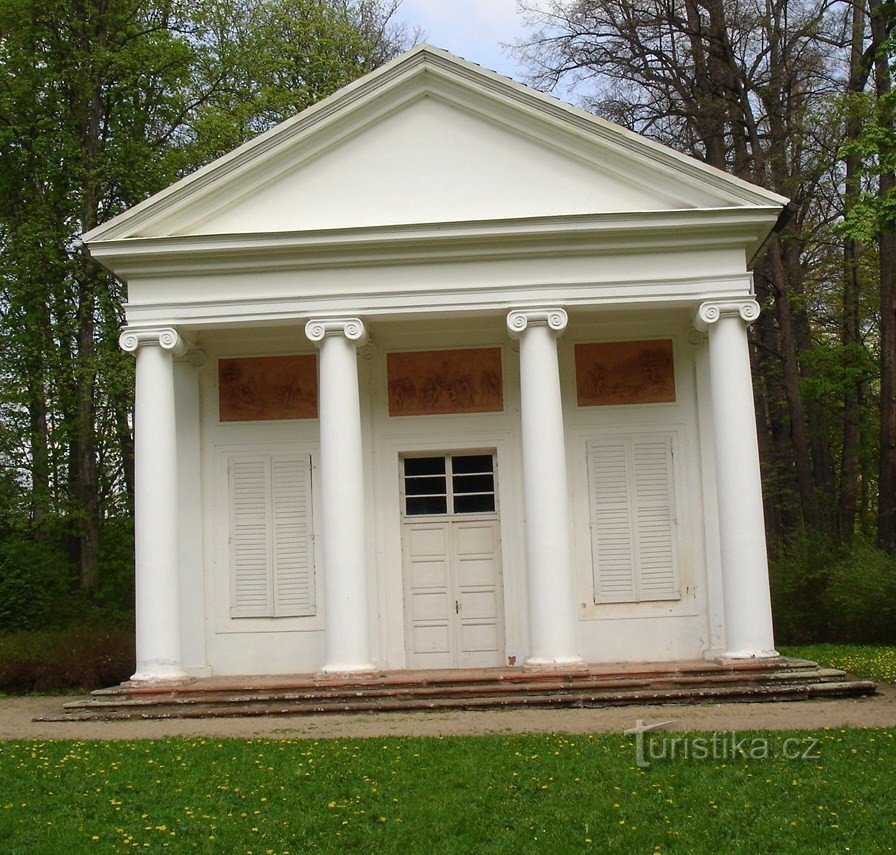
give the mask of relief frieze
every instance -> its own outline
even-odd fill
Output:
[[[577,402],[580,407],[591,406],[674,402],[676,398],[672,340],[655,340],[577,344],[575,348],[575,360],[577,387]]]
[[[490,412],[503,411],[503,391],[500,348],[473,348],[466,349],[391,353],[387,355],[388,393],[389,415],[396,416]]]
[[[290,355],[223,359],[219,360],[219,412],[221,422],[317,418],[317,368],[315,355]]]

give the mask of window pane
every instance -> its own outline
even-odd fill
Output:
[[[466,495],[454,497],[454,511],[459,514],[468,513],[486,513],[495,511],[495,500],[493,494],[486,494],[482,495]]]
[[[446,476],[436,477],[408,477],[405,481],[405,493],[409,496],[416,496],[434,494],[440,494],[444,495],[447,491],[446,486]]]
[[[452,459],[452,468],[454,473],[480,473],[493,471],[493,455],[467,455],[465,456],[454,456]]]
[[[445,457],[409,457],[404,459],[404,471],[406,476],[425,475],[437,475],[445,473]]]
[[[447,500],[445,496],[428,496],[424,497],[410,497],[406,498],[406,515],[447,514]]]
[[[474,493],[494,493],[494,476],[490,474],[482,475],[455,475],[453,479],[453,490],[455,494]]]

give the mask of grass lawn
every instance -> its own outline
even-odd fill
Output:
[[[896,646],[823,643],[799,646],[785,646],[778,649],[784,655],[813,660],[824,666],[845,670],[863,677],[880,682],[896,683]]]
[[[317,851],[438,853],[611,851],[626,852],[882,852],[896,849],[896,809],[893,798],[896,739],[893,730],[839,730],[739,734],[750,757],[734,756],[729,743],[707,752],[719,759],[702,760],[670,756],[658,740],[684,734],[653,734],[648,756],[668,755],[641,769],[636,763],[635,737],[570,735],[302,741],[248,741],[201,739],[118,742],[0,742],[0,849],[5,853],[68,853],[125,851],[131,849],[241,853],[299,853]],[[805,753],[807,758],[788,759],[783,755]]]

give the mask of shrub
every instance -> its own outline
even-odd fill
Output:
[[[857,540],[843,558],[831,566],[822,599],[827,619],[829,640],[870,643],[896,643],[896,557],[889,555],[863,540]]]
[[[769,566],[775,637],[780,643],[801,644],[825,639],[827,635],[826,617],[822,604],[822,595],[827,583],[831,558],[830,551],[817,540],[806,537],[788,546]]]
[[[133,632],[132,628],[83,626],[59,630],[23,631],[0,636],[0,692],[23,692],[74,689],[87,691],[117,684],[127,679],[133,673],[135,657]]]
[[[822,539],[807,538],[788,547],[769,567],[776,640],[782,644],[803,644],[818,642],[896,643],[896,560],[863,538],[856,538],[850,546],[834,549]]]
[[[66,558],[54,542],[40,543],[26,537],[0,541],[0,632],[31,627],[59,625],[61,617],[58,607],[67,600],[68,572]]]
[[[134,552],[133,521],[127,518],[115,518],[104,521],[100,534],[101,544],[99,566],[100,587],[97,593],[97,601],[104,609],[113,611],[123,616],[133,613],[134,607]]]

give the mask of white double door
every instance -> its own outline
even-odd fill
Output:
[[[504,664],[499,524],[497,516],[404,523],[404,561],[407,664],[409,668],[465,668],[498,666]]]

